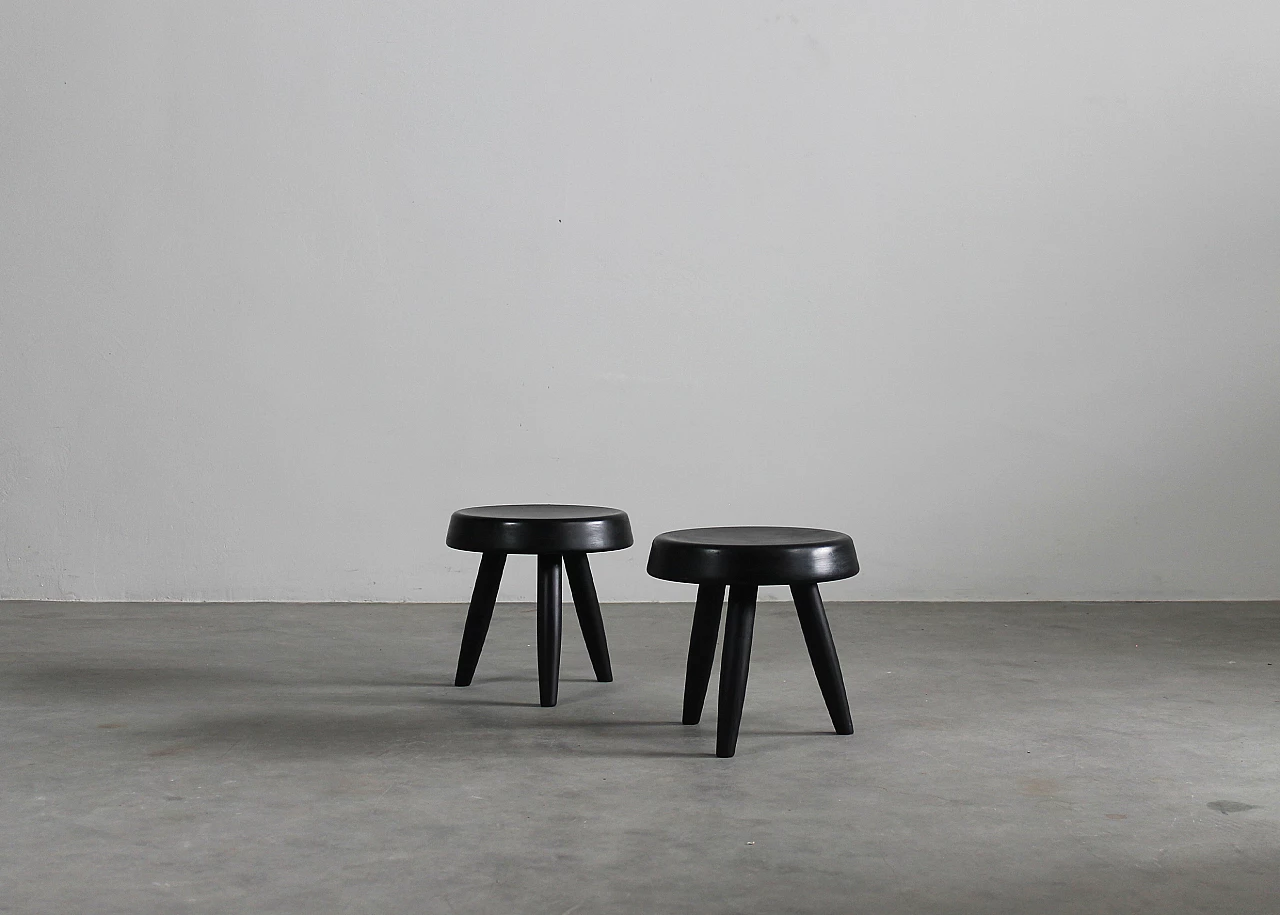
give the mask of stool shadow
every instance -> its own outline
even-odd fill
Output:
[[[535,701],[525,702],[494,700],[465,697],[456,699],[434,698],[425,701],[435,705],[492,707],[509,708],[520,708],[539,707],[539,703]]]
[[[665,759],[700,758],[715,754],[708,749],[654,748],[650,746],[637,746],[633,744],[651,739],[640,735],[654,733],[648,729],[657,728],[669,729],[673,740],[685,741],[688,737],[678,737],[686,731],[678,719],[660,720],[610,719],[595,720],[549,720],[530,725],[530,729],[549,730],[577,733],[588,739],[599,739],[596,745],[575,747],[572,751],[573,755],[596,758],[642,758]],[[637,730],[633,740],[628,740],[625,732],[632,729]]]
[[[535,689],[497,688],[502,684],[536,685],[537,676],[505,675],[477,679],[471,687],[456,687],[451,679],[405,676],[269,677],[250,670],[151,666],[130,661],[116,665],[74,667],[55,665],[17,672],[8,679],[19,691],[90,700],[135,691],[153,691],[179,700],[169,723],[110,731],[119,740],[140,742],[149,756],[263,753],[272,756],[365,755],[370,747],[412,745],[428,753],[436,743],[450,742],[447,756],[459,754],[458,740],[474,744],[477,753],[499,752],[503,731],[550,735],[558,740],[579,735],[584,739],[563,750],[570,755],[619,758],[694,758],[708,755],[701,740],[697,749],[681,747],[691,737],[675,717],[655,720],[592,714],[609,685],[587,676],[562,678],[562,684],[575,686],[567,694],[562,690],[557,708],[541,709]],[[204,708],[213,694],[225,698],[226,710],[211,714],[185,704],[195,694]],[[535,710],[528,714],[506,713],[507,708]],[[466,714],[466,706],[475,706],[475,716]]]
[[[403,706],[368,716],[353,710],[296,707],[213,714],[180,715],[168,723],[111,732],[118,739],[134,744],[149,757],[186,756],[220,759],[227,755],[274,757],[361,757],[391,752],[412,752],[444,758],[489,757],[505,752],[503,748],[513,735],[553,737],[558,743],[577,734],[585,745],[558,748],[555,752],[575,756],[610,758],[688,758],[708,756],[710,745],[700,740],[698,749],[655,747],[641,734],[653,734],[652,728],[670,728],[673,743],[681,727],[677,722],[648,720],[564,721],[540,716],[515,720],[509,716],[501,723],[417,714]],[[547,755],[544,748],[534,755]]]
[[[336,686],[446,686],[454,690],[465,690],[466,686],[455,686],[452,680],[373,680],[346,680],[342,681],[328,680],[323,682]],[[471,686],[483,686],[487,683],[537,683],[539,678],[534,675],[523,677],[510,676],[496,677],[472,677]],[[561,677],[558,682],[567,683],[598,683],[595,677]]]
[[[507,683],[538,683],[534,677],[504,676],[477,680],[467,687],[457,687],[452,680],[422,680],[407,678],[374,679],[370,678],[328,679],[321,681],[300,681],[295,685],[310,689],[355,689],[366,691],[357,696],[345,696],[344,701],[369,705],[419,703],[443,706],[478,706],[520,708],[541,708],[536,689],[522,690],[519,698],[497,698],[483,690],[486,686]],[[561,690],[558,706],[572,705],[598,697],[599,691],[585,691],[575,695]],[[561,684],[579,684],[605,686],[594,679],[595,678],[562,678]],[[427,692],[404,692],[421,690]]]
[[[633,727],[680,727],[679,722],[675,720],[665,721],[644,721],[603,719],[596,721],[569,721],[559,720],[543,722],[536,726],[543,727],[582,730],[588,730],[600,728]]]
[[[478,677],[473,678],[472,686],[482,685],[490,683],[516,682],[523,683],[537,683],[539,678],[535,675],[527,676],[518,676],[508,675],[506,676]],[[599,683],[594,677],[567,677],[563,676],[559,678],[559,683]]]
[[[195,668],[172,665],[157,665],[125,660],[117,664],[98,664],[82,665],[48,664],[9,672],[4,685],[19,692],[55,696],[71,697],[79,695],[94,697],[152,691],[170,694],[187,692],[200,693],[215,689],[258,688],[272,688],[289,685],[288,680],[238,668]]]
[[[475,677],[469,687],[457,687],[452,679],[427,680],[409,679],[353,679],[340,681],[327,679],[322,681],[323,685],[370,687],[368,688],[389,687],[443,688],[463,690],[492,683],[514,682],[525,683],[538,683],[536,675],[528,676],[511,676]],[[561,677],[559,683],[595,683],[600,682],[592,677]]]

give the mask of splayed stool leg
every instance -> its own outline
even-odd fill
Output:
[[[483,553],[466,620],[455,680],[455,685],[461,687],[470,685],[481,653],[491,620],[506,559],[506,553],[490,551]]]

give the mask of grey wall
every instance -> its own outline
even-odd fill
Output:
[[[709,523],[794,523],[847,529],[860,545],[866,573],[826,592],[841,598],[1279,598],[1280,484],[1280,7],[1272,0],[1227,3],[1108,0],[1104,2],[60,3],[8,2],[0,42],[0,598],[458,600],[468,595],[475,559],[442,546],[450,510],[494,501],[581,501],[629,508],[641,543],[662,529]],[[648,581],[641,546],[597,563],[605,599],[691,598],[690,588]],[[516,562],[504,597],[529,598],[533,567]]]

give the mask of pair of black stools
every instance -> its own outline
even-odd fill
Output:
[[[841,671],[818,586],[820,582],[849,578],[860,570],[850,537],[836,531],[783,527],[719,527],[666,532],[653,539],[647,570],[653,578],[698,584],[688,659],[682,723],[695,725],[700,719],[712,668],[725,592],[729,590],[719,696],[716,754],[721,758],[734,756],[745,696],[758,586],[789,585],[818,683],[838,735],[854,733]],[[466,621],[455,682],[458,687],[471,684],[490,622],[508,553],[537,555],[537,641],[541,706],[550,707],[557,703],[562,626],[561,567],[567,574],[576,611],[596,677],[601,683],[613,680],[603,622],[587,554],[628,548],[634,542],[627,513],[613,508],[569,505],[502,505],[463,509],[452,514],[446,541],[451,548],[483,553]]]

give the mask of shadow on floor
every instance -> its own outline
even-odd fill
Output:
[[[590,706],[615,688],[588,677],[564,678],[557,708],[543,710],[537,701],[535,676],[512,675],[478,678],[471,687],[459,688],[446,679],[332,677],[323,679],[267,677],[238,668],[147,666],[128,662],[115,666],[48,665],[11,674],[8,685],[18,693],[43,695],[59,703],[99,699],[114,702],[123,693],[144,704],[139,713],[150,722],[169,717],[171,723],[134,727],[114,713],[100,727],[119,740],[139,743],[141,755],[151,757],[261,754],[267,756],[362,756],[410,750],[456,758],[498,754],[515,747],[525,754],[544,745],[548,753],[603,757],[703,757],[714,754],[715,718],[708,715],[700,726],[682,726],[676,709],[667,717],[643,720]],[[746,755],[777,744],[757,738],[815,737],[824,731],[757,729],[747,727],[738,751]],[[529,684],[528,698],[495,697],[485,687],[509,683]],[[230,711],[210,713],[204,710],[221,706]]]
[[[191,692],[213,689],[290,685],[290,681],[234,667],[188,667],[156,665],[122,664],[118,666],[50,665],[12,672],[4,678],[4,688],[19,693],[39,693],[54,696],[88,696],[140,691]]]
[[[674,721],[603,720],[599,721],[548,719],[542,713],[555,711],[535,707],[536,717],[488,714],[488,702],[481,716],[445,713],[430,706],[384,710],[266,709],[256,712],[186,715],[170,724],[133,728],[124,722],[111,731],[116,739],[138,744],[143,756],[181,755],[219,759],[233,752],[242,755],[276,757],[317,757],[372,756],[405,752],[451,758],[490,757],[518,749],[523,756],[536,755],[543,748],[548,756],[567,754],[616,757],[680,757],[707,754],[688,749],[689,731]]]

